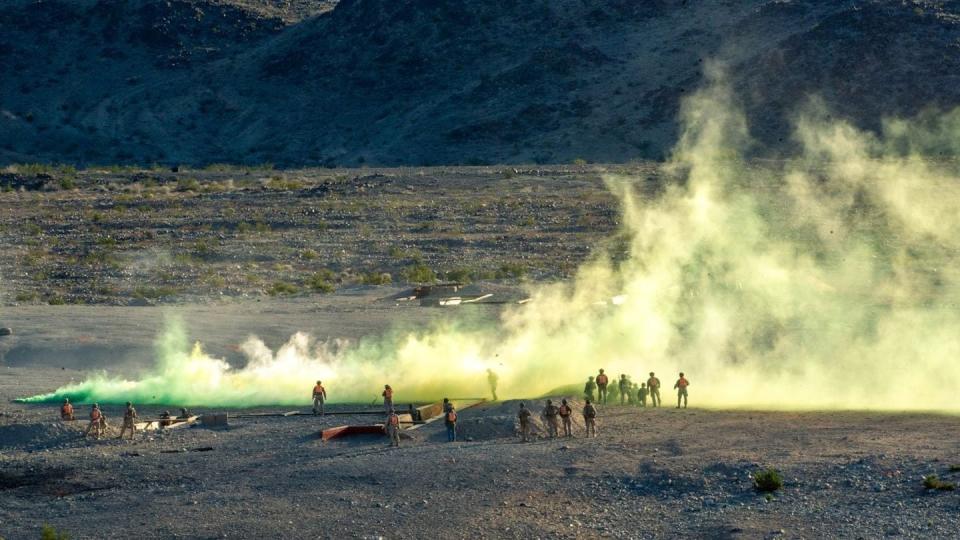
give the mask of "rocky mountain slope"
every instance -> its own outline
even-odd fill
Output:
[[[757,152],[789,152],[789,118],[814,94],[836,114],[866,128],[877,128],[882,117],[960,105],[960,4],[952,1],[716,0],[536,0],[489,2],[442,0],[346,0],[336,3],[305,0],[137,0],[119,3],[102,0],[13,0],[0,17],[0,162],[151,163],[273,162],[279,165],[438,164],[517,162],[623,161],[664,157],[678,137],[677,113],[682,98],[704,84],[704,63],[721,61],[758,141]]]

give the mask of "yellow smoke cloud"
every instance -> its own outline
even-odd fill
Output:
[[[747,123],[718,72],[710,73],[714,83],[686,101],[683,110],[684,133],[671,160],[663,166],[666,188],[653,199],[642,198],[634,178],[611,176],[605,180],[622,205],[622,237],[630,249],[625,261],[605,254],[585,263],[571,282],[532,286],[532,303],[507,309],[497,323],[444,322],[421,332],[390,334],[355,344],[314,342],[302,333],[274,352],[254,337],[243,346],[249,365],[239,370],[188,345],[183,331],[174,325],[161,342],[157,370],[137,382],[100,376],[36,399],[45,400],[67,395],[106,400],[234,406],[307,403],[312,382],[322,378],[334,401],[374,401],[385,383],[392,384],[400,401],[487,395],[486,368],[498,372],[500,397],[532,397],[569,383],[581,384],[601,366],[614,378],[625,372],[639,383],[653,370],[663,379],[667,401],[678,370],[688,374],[692,404],[719,407],[959,410],[955,394],[960,382],[960,314],[957,309],[960,280],[956,254],[960,251],[960,179],[948,162],[930,162],[923,153],[960,150],[960,111],[938,117],[928,112],[918,121],[889,120],[880,136],[829,119],[814,101],[796,121],[797,159],[773,163],[744,162],[740,156],[750,144]]]

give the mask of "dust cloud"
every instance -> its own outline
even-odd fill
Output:
[[[814,409],[960,410],[955,394],[960,384],[960,264],[960,176],[953,161],[930,158],[956,155],[960,147],[960,111],[885,121],[879,134],[866,133],[832,117],[813,99],[795,120],[796,157],[779,161],[744,160],[751,145],[748,125],[722,75],[712,73],[712,83],[685,101],[682,114],[685,130],[663,172],[667,180],[658,195],[643,197],[638,178],[608,176],[605,181],[621,203],[622,229],[604,253],[584,264],[570,282],[531,286],[531,303],[507,309],[495,324],[448,321],[419,332],[396,332],[355,343],[317,343],[299,332],[275,352],[253,337],[242,346],[249,364],[239,370],[191,345],[181,326],[173,322],[158,341],[156,369],[137,381],[102,374],[27,401],[55,401],[66,395],[80,401],[163,403],[215,406],[307,404],[313,380],[323,380],[334,402],[370,403],[385,383],[393,385],[398,402],[454,396],[485,396],[489,393],[488,368],[496,371],[499,398],[532,397],[567,384],[581,384],[600,367],[615,377],[627,372],[638,383],[652,370],[663,380],[666,405],[676,373],[683,370],[690,380],[691,403],[697,406]]]

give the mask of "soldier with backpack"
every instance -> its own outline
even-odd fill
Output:
[[[385,411],[389,413],[393,411],[393,390],[389,384],[384,386],[384,390],[382,393]]]
[[[597,409],[589,400],[587,400],[583,410],[583,414],[585,423],[587,437],[591,436],[596,437],[597,435],[596,425]]]
[[[400,432],[399,418],[394,409],[390,408],[385,427],[391,442],[391,446],[399,447],[399,430]]]
[[[682,399],[684,408],[688,407],[687,406],[687,399],[688,395],[687,388],[690,383],[685,377],[683,372],[679,372],[679,378],[675,384],[674,388],[678,390],[678,403],[677,408],[680,409],[681,399]]]
[[[448,398],[444,398],[444,412],[445,416],[444,419],[447,432],[448,442],[456,442],[456,430],[457,414],[453,405],[449,402]]]
[[[99,439],[103,435],[104,429],[103,420],[103,416],[98,404],[94,403],[90,413],[90,422],[83,436],[88,436],[91,430],[94,430],[95,438]]]
[[[647,384],[648,391],[653,407],[658,407],[661,403],[659,388],[660,388],[660,380],[655,376],[654,372],[650,372]]]
[[[60,410],[61,420],[66,421],[74,421],[74,409],[68,398],[65,398]]]
[[[559,427],[558,422],[558,416],[559,412],[558,408],[553,404],[551,400],[547,400],[546,405],[542,413],[542,415],[546,422],[548,427],[548,431],[550,438],[554,438],[558,437],[558,431]]]
[[[324,415],[324,404],[327,398],[326,392],[320,380],[317,380],[312,392],[313,404],[313,415]]]
[[[120,434],[117,439],[122,439],[125,431],[129,429],[130,433],[130,440],[132,440],[136,430],[135,422],[138,417],[137,413],[131,402],[126,402],[126,409],[124,413],[123,421]]]
[[[563,425],[564,435],[566,437],[572,437],[572,421],[571,423],[572,410],[567,403],[567,399],[563,399],[561,405],[558,409],[558,413],[561,419]]]
[[[626,374],[622,374],[619,381],[620,403],[622,405],[626,404],[628,397],[630,393],[631,384]]]
[[[607,400],[607,388],[609,380],[608,376],[604,373],[604,369],[600,369],[598,374],[596,378],[596,382],[598,390],[598,396],[597,401],[606,404]]]
[[[585,399],[592,400],[594,399],[594,392],[597,387],[593,376],[589,376],[584,388],[584,395]]]
[[[530,419],[532,415],[529,409],[526,408],[524,403],[522,401],[519,405],[518,417],[522,439],[522,442],[528,442],[528,439],[530,431]]]

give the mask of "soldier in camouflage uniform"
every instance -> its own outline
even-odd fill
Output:
[[[136,429],[135,422],[138,417],[137,413],[131,402],[127,402],[126,404],[121,431],[117,439],[122,439],[125,432],[128,428],[130,431],[130,440],[132,440]]]

